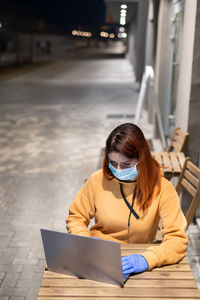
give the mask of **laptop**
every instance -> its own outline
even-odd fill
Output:
[[[102,282],[104,282],[124,287],[124,283],[128,278],[123,278],[121,262],[121,258],[120,243],[82,236],[66,233],[43,229],[41,229],[41,233],[48,270],[59,273],[75,276],[79,278],[85,278]]]

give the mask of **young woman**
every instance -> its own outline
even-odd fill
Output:
[[[112,131],[107,139],[103,164],[103,168],[92,175],[79,192],[70,207],[69,211],[69,215],[66,220],[68,232],[74,234],[114,241],[122,243],[153,243],[160,218],[162,222],[162,228],[163,240],[161,244],[150,247],[140,255],[134,254],[122,257],[122,269],[124,277],[132,273],[137,273],[166,264],[173,264],[180,260],[186,252],[188,240],[185,232],[186,226],[186,220],[181,210],[179,198],[172,184],[162,176],[162,172],[158,163],[151,155],[148,144],[141,130],[135,124],[127,123],[119,126]],[[88,229],[89,221],[94,217],[95,219],[95,225]]]

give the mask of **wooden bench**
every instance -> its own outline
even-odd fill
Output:
[[[79,279],[76,277],[53,272],[45,271],[40,289],[39,291],[38,300],[84,300],[92,300],[96,299],[100,300],[135,299],[156,300],[161,299],[170,300],[174,299],[179,300],[185,300],[200,299],[200,293],[196,286],[196,284],[186,257],[185,257],[177,264],[165,266],[130,277],[123,288],[109,284],[99,282],[85,279]],[[140,253],[150,245],[148,244],[129,244],[127,245],[121,245],[121,251],[122,255],[128,255],[134,253]]]
[[[170,152],[174,151],[181,152],[185,152],[186,149],[188,144],[189,138],[189,133],[186,133],[183,131],[178,127],[176,128],[175,128],[172,139],[171,140],[170,144],[167,151]]]
[[[176,186],[176,191],[180,197],[182,193],[185,189],[191,197],[191,201],[189,206],[186,212],[185,212],[187,223],[187,229],[193,220],[195,216],[197,210],[200,204],[200,170],[197,166],[192,163],[190,158],[186,158]],[[156,235],[155,242],[157,243],[161,242],[163,238],[162,235],[162,224],[160,220]]]
[[[176,187],[176,190],[179,196],[180,196],[183,191],[186,190],[191,197],[191,201],[188,209],[186,213],[187,227],[188,229],[188,227],[194,218],[197,210],[200,204],[200,168],[193,164],[190,158],[186,158],[183,168]]]
[[[185,154],[182,152],[168,152],[152,151],[151,153],[152,155],[158,162],[162,168],[163,172],[165,177],[170,180],[172,177],[176,176],[176,177],[180,175],[181,171],[182,171],[185,160]]]

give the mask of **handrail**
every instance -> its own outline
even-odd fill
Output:
[[[152,67],[148,65],[149,66],[145,66],[145,70],[143,74],[140,90],[137,103],[135,118],[134,122],[137,126],[138,124],[141,116],[143,105],[144,107],[144,102],[145,96],[147,92],[147,88],[149,84],[153,87],[154,85],[154,71]],[[160,135],[162,145],[165,150],[167,148],[167,144],[164,132],[164,130],[161,117],[160,109],[158,103],[157,97],[154,97],[155,110],[158,124],[158,127]]]

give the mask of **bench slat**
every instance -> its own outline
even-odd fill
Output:
[[[181,172],[181,167],[177,156],[175,152],[169,152],[169,156],[171,160],[173,166],[173,170],[176,174],[176,172],[179,173]]]

